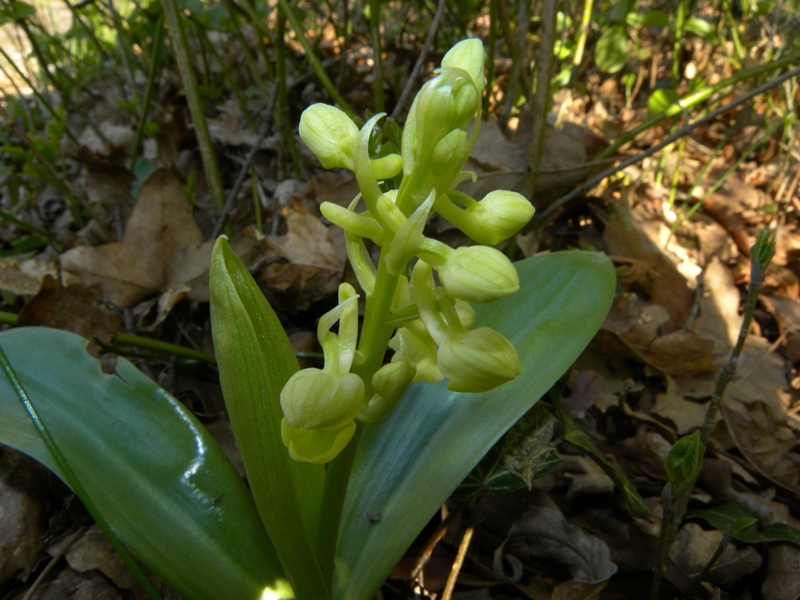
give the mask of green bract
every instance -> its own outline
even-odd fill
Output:
[[[314,153],[325,168],[345,168],[350,170],[354,169],[353,159],[354,149],[358,133],[358,129],[354,122],[342,111],[332,106],[319,103],[313,105],[304,111],[300,121],[299,132],[300,136]]]

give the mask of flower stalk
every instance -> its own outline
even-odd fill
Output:
[[[479,202],[453,188],[470,174],[461,172],[479,134],[485,51],[479,39],[459,42],[447,54],[434,78],[425,83],[413,103],[403,133],[400,154],[371,154],[384,114],[376,114],[360,128],[340,109],[319,103],[308,108],[301,117],[300,136],[326,167],[353,170],[361,193],[345,208],[324,202],[320,209],[325,217],[344,230],[347,254],[364,294],[364,318],[358,335],[357,292],[347,283],[340,287],[339,305],[321,318],[318,337],[326,359],[324,369],[307,369],[294,375],[281,393],[283,440],[294,460],[330,464],[326,476],[318,551],[324,578],[331,581],[340,518],[357,444],[364,427],[389,413],[413,380],[434,383],[447,377],[450,390],[472,393],[488,391],[518,376],[521,367],[514,346],[501,334],[484,326],[471,330],[475,315],[468,302],[491,302],[520,288],[516,270],[503,254],[490,246],[510,238],[528,222],[534,212],[529,200],[512,192],[493,192]],[[423,234],[431,214],[438,213],[472,238],[478,245],[454,249]],[[378,265],[373,264],[364,240],[380,246]],[[399,175],[403,174],[398,189],[390,189]],[[383,364],[387,350],[394,352],[389,363]],[[413,270],[410,283],[405,275]]]

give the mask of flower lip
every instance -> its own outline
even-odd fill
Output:
[[[365,392],[363,382],[357,375],[350,373],[337,375],[314,368],[309,368],[295,373],[286,384],[280,394],[281,408],[289,425],[297,429],[320,429],[340,427],[353,420],[362,406]]]

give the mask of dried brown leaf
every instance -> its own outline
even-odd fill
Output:
[[[122,241],[109,243],[98,247],[77,247],[62,254],[62,264],[65,269],[80,275],[85,283],[99,286],[105,295],[120,307],[129,307],[149,295],[160,291],[174,282],[185,283],[191,287],[190,299],[201,301],[208,300],[206,280],[213,241],[205,242],[202,234],[196,224],[178,178],[169,170],[163,169],[154,173],[141,188],[136,205],[126,226]]]

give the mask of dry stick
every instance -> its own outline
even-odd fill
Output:
[[[459,549],[455,561],[454,561],[444,590],[442,594],[442,600],[450,600],[459,574],[461,569],[474,532],[474,523],[472,518],[469,523],[459,546]]]
[[[446,0],[438,0],[437,7],[432,21],[429,27],[427,35],[419,56],[410,74],[406,85],[391,114],[391,118],[397,119],[402,112],[406,103],[415,87],[415,83],[428,54],[443,14],[446,3]]]
[[[751,248],[750,257],[751,274],[746,302],[737,340],[732,350],[728,361],[720,369],[715,386],[700,432],[700,445],[704,455],[707,448],[711,433],[721,406],[723,397],[728,385],[734,378],[740,357],[753,319],[754,313],[763,284],[764,274],[774,254],[774,243],[767,230],[762,230]],[[662,522],[659,543],[659,556],[650,596],[651,600],[658,599],[660,585],[664,577],[666,556],[688,506],[691,490],[693,490],[699,476],[699,469],[685,487],[685,492],[674,499],[671,485],[667,484],[662,495],[662,501],[665,507],[665,513]]]
[[[520,0],[518,11],[518,29],[517,33],[518,37],[515,44],[512,69],[509,79],[505,100],[499,116],[499,121],[504,128],[510,116],[515,99],[516,89],[521,72],[521,68],[525,51],[525,43],[527,31],[529,0]]]
[[[426,544],[417,560],[415,565],[406,581],[412,581],[417,578],[429,560],[436,546],[446,533],[450,525],[458,511],[454,510],[448,513]]]
[[[112,239],[103,222],[99,216],[86,198],[65,178],[55,168],[39,151],[29,139],[24,131],[20,129],[3,107],[4,106],[0,105],[0,114],[8,123],[15,133],[42,165],[67,191],[71,195],[78,200],[89,214],[96,222],[108,239]]]
[[[212,232],[211,239],[216,238],[220,233],[230,212],[253,162],[257,153],[260,149],[261,143],[268,134],[271,128],[272,123],[272,119],[267,118],[261,127],[258,133],[257,139],[246,158],[244,163],[223,207],[218,216],[217,221]],[[267,110],[267,115],[273,114],[277,96],[277,82],[273,87]]]
[[[764,92],[800,74],[800,67],[797,67],[755,88],[749,92],[733,101],[686,125],[671,135],[647,150],[623,160],[620,164],[606,170],[593,177],[570,192],[555,201],[534,218],[534,227],[538,228],[544,225],[550,216],[565,204],[599,183],[604,179],[650,156],[684,136],[687,135],[697,127],[708,122]]]
[[[548,103],[550,96],[550,83],[554,61],[554,55],[553,50],[555,42],[556,16],[556,0],[543,0],[541,20],[543,26],[541,38],[538,50],[536,88],[531,109],[533,116],[533,121],[529,153],[530,179],[528,183],[527,197],[531,198],[535,189],[541,163],[547,119]]]
[[[77,540],[88,528],[84,526],[79,528],[64,541],[56,554],[53,555],[51,559],[20,600],[30,600],[38,589],[46,577],[56,565],[65,555]]]

